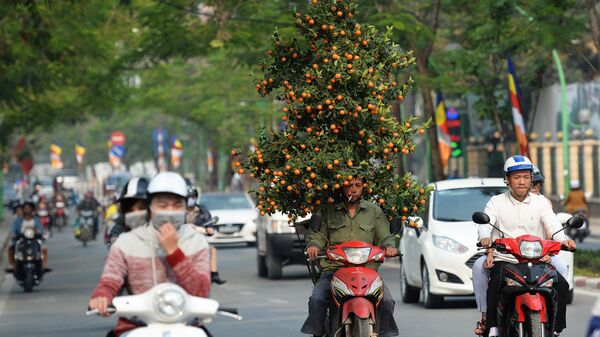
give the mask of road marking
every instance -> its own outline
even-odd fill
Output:
[[[256,294],[255,292],[249,291],[241,291],[239,292],[241,295],[248,296],[252,296]]]
[[[14,278],[13,278],[12,274],[6,274],[2,283],[2,285],[0,288],[0,316],[2,316],[2,314],[10,298],[11,292],[12,289],[15,284]]]
[[[600,291],[594,291],[582,289],[577,289],[576,287],[575,292],[575,293],[588,296],[596,297],[600,297]]]
[[[280,299],[268,299],[269,302],[277,304],[287,304],[288,302],[288,301]]]

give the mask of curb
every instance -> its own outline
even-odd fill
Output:
[[[594,278],[579,276],[575,276],[575,286],[579,288],[583,288],[595,290],[600,290],[600,278]]]

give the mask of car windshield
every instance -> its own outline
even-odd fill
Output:
[[[486,204],[492,196],[503,193],[507,191],[507,187],[473,187],[471,188],[462,188],[436,191],[434,201],[433,218],[439,221],[455,222],[470,221],[474,212],[483,211]]]
[[[200,203],[210,210],[219,210],[248,209],[252,209],[252,206],[249,202],[247,198],[244,194],[205,194],[200,199]]]

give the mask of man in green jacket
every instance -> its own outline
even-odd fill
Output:
[[[396,256],[398,252],[395,246],[395,238],[390,235],[389,222],[380,207],[375,204],[362,199],[364,184],[363,178],[354,178],[343,189],[341,200],[326,209],[321,215],[323,223],[319,232],[310,231],[307,236],[307,254],[311,260],[315,260],[319,252],[329,245],[337,245],[349,241],[358,240],[383,247],[387,257]],[[315,336],[322,336],[324,332],[324,324],[330,299],[330,282],[334,273],[342,264],[321,260],[322,275],[316,283],[309,301],[309,315],[300,331]],[[379,336],[383,337],[398,336],[398,330],[393,315],[395,303],[387,287],[384,288],[384,295],[379,312],[380,330]],[[378,262],[366,266],[376,270],[379,266]]]

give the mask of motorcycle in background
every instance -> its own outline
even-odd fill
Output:
[[[80,213],[79,221],[78,225],[75,230],[75,234],[76,238],[80,240],[85,248],[87,246],[87,242],[93,238],[93,229],[95,218],[98,216],[94,210],[81,210]]]
[[[11,272],[17,281],[23,288],[25,292],[31,292],[35,286],[39,285],[43,278],[44,273],[49,270],[44,270],[43,263],[42,250],[43,236],[35,231],[33,228],[26,228],[17,238],[15,245],[15,264],[13,269],[7,269],[6,272]]]
[[[237,310],[221,308],[216,300],[212,299],[193,296],[189,294],[177,284],[169,283],[162,283],[141,294],[115,297],[112,302],[113,306],[108,308],[110,313],[132,320],[141,321],[144,325],[129,331],[127,337],[161,336],[178,337],[206,337],[211,336],[203,325],[210,323],[217,314],[241,320],[241,316],[237,315]],[[98,310],[87,310],[87,316],[98,314]],[[188,322],[195,322],[190,326]]]
[[[52,221],[53,221],[48,204],[44,202],[40,202],[37,207],[36,213],[46,233],[47,237],[51,236],[52,234],[51,229],[52,231]]]
[[[63,228],[67,225],[68,221],[66,213],[66,205],[65,201],[61,198],[57,198],[57,201],[55,202],[54,215],[54,224],[58,229],[59,232],[61,232]]]
[[[577,216],[583,219],[583,225],[579,228],[567,228],[566,233],[569,237],[575,241],[579,242],[583,242],[586,237],[590,235],[590,230],[588,224],[588,216],[586,211],[582,209],[578,209],[573,212],[572,216]]]

